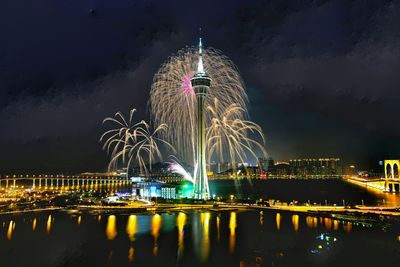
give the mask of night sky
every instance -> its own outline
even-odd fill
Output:
[[[202,1],[197,4],[191,1],[82,0],[78,1],[62,0],[20,1],[4,0],[0,5],[0,174],[53,172],[76,173],[86,171],[105,171],[107,164],[107,155],[101,148],[99,137],[105,129],[102,120],[120,110],[127,113],[133,106],[139,109],[138,118],[148,118],[147,102],[153,75],[169,55],[188,45],[196,45],[198,36],[198,28],[202,26],[205,45],[220,49],[236,63],[246,84],[250,102],[250,118],[261,125],[267,138],[266,146],[270,156],[278,160],[302,157],[341,157],[346,164],[355,164],[361,168],[372,166],[385,157],[398,157],[400,153],[400,72],[400,1],[357,0],[351,1],[231,1]]]

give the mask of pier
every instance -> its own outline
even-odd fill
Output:
[[[53,175],[37,175],[39,176],[31,175],[18,175],[20,176],[15,175],[11,176],[6,176],[0,177],[0,188],[22,188],[41,189],[39,190],[46,189],[58,190],[67,189],[76,189],[85,187],[109,185],[111,186],[116,185],[127,185],[131,183],[130,179],[125,177],[115,176],[75,176]]]

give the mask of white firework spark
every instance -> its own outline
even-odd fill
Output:
[[[131,134],[133,130],[135,125],[132,120],[136,109],[131,109],[129,115],[128,121],[119,110],[113,117],[108,117],[103,120],[103,124],[107,122],[112,122],[116,124],[116,128],[104,132],[100,138],[100,142],[104,141],[103,150],[107,150],[107,154],[111,154],[111,160],[108,167],[109,170],[116,167],[117,160],[120,158],[122,159],[123,163],[125,163],[128,150],[130,142]],[[117,158],[114,156],[119,155]]]
[[[207,110],[212,116],[211,124],[206,130],[206,147],[208,162],[211,162],[212,156],[217,156],[221,161],[240,162],[244,162],[251,156],[257,159],[257,155],[255,151],[260,151],[264,157],[267,154],[264,147],[265,141],[264,135],[260,126],[253,122],[243,118],[243,108],[236,104],[230,104],[221,115],[219,107],[220,103],[218,99],[214,99],[213,105],[207,106]],[[257,141],[257,135],[262,142]]]
[[[193,47],[187,47],[177,52],[177,54],[173,55],[160,67],[159,71],[155,74],[151,90],[149,103],[152,117],[156,125],[166,124],[170,126],[160,137],[173,145],[177,149],[178,157],[195,166],[195,159],[196,115],[197,111],[196,98],[190,80],[195,73],[198,59],[197,48]],[[206,97],[205,102],[205,106],[211,105],[215,98],[219,100],[218,109],[214,111],[220,116],[230,106],[234,104],[241,108],[236,112],[241,113],[241,118],[247,117],[247,106],[248,100],[245,92],[244,85],[237,68],[234,63],[218,50],[211,48],[203,50],[204,67],[207,74],[212,80],[209,92]],[[210,112],[206,112],[205,117],[205,123],[206,127],[210,126],[212,122],[214,114]]]
[[[169,171],[172,171],[170,172],[178,174],[180,175],[187,181],[191,182],[192,184],[194,183],[194,179],[191,174],[187,171],[185,169],[177,160],[172,160],[172,162],[169,162]]]
[[[100,141],[104,141],[103,149],[112,156],[108,166],[109,170],[116,167],[119,161],[122,160],[122,163],[127,167],[127,177],[128,175],[129,169],[135,161],[139,165],[141,174],[148,174],[149,169],[156,158],[162,160],[162,155],[160,151],[159,144],[163,144],[172,149],[174,148],[167,142],[157,137],[162,132],[167,130],[167,124],[161,124],[152,131],[150,125],[143,120],[137,123],[132,123],[133,115],[136,110],[132,109],[129,115],[129,120],[126,120],[121,112],[117,112],[114,117],[108,117],[103,120],[103,124],[108,121],[116,123],[116,128],[107,131],[101,136]],[[148,164],[149,168],[145,165]]]

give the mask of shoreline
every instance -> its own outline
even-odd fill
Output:
[[[215,212],[240,211],[264,211],[264,210],[289,212],[294,213],[303,213],[320,215],[345,214],[356,214],[361,216],[370,215],[381,215],[395,217],[400,217],[400,206],[358,206],[354,207],[334,206],[288,206],[274,205],[270,206],[237,204],[221,203],[211,203],[209,204],[178,204],[136,205],[118,206],[80,205],[68,207],[53,207],[29,210],[15,211],[0,212],[0,215],[14,215],[32,213],[54,211],[76,212],[105,213],[152,213],[164,213],[179,212],[203,210]]]

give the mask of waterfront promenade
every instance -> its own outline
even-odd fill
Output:
[[[263,210],[282,211],[298,213],[356,213],[361,215],[366,214],[386,215],[395,216],[400,216],[400,206],[357,206],[353,207],[330,205],[327,206],[323,205],[269,205],[271,206],[252,204],[230,203],[218,202],[220,203],[200,204],[153,204],[117,206],[90,206],[80,205],[75,209],[82,211],[117,212],[115,213],[127,211],[135,212],[174,212],[194,210],[226,211],[233,210]]]

